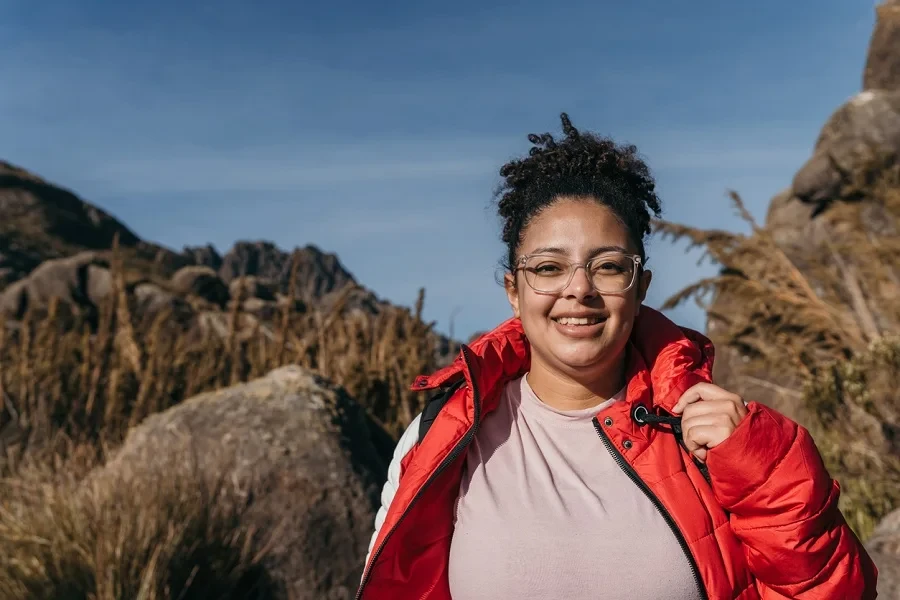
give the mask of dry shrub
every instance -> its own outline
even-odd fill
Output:
[[[134,300],[127,293],[121,263],[113,262],[115,293],[100,310],[96,328],[60,312],[52,304],[48,313],[29,312],[22,322],[0,327],[0,451],[0,461],[9,465],[27,449],[54,447],[59,436],[79,442],[118,443],[129,427],[196,394],[258,377],[284,364],[296,364],[316,370],[347,389],[395,438],[422,407],[423,398],[408,389],[415,376],[437,366],[436,336],[421,317],[425,290],[421,291],[414,311],[389,306],[375,316],[347,310],[345,300],[357,290],[348,287],[327,312],[315,310],[297,313],[293,297],[284,302],[274,322],[265,322],[242,311],[239,297],[228,313],[209,311],[187,324],[166,311],[149,315],[136,314]]]
[[[900,381],[900,335],[890,335],[872,343],[868,349],[849,360],[834,363],[830,369],[824,369],[806,383],[803,398],[819,417],[808,426],[832,475],[842,484],[840,506],[851,527],[865,540],[869,537],[881,518],[900,505],[900,420],[897,386]]]
[[[867,166],[843,189],[842,198],[813,220],[812,231],[820,242],[799,239],[788,252],[777,243],[769,231],[756,223],[736,193],[730,195],[740,215],[748,222],[753,232],[748,236],[722,231],[708,231],[661,221],[655,226],[664,236],[689,239],[692,247],[700,247],[721,267],[719,275],[690,285],[664,303],[666,309],[690,299],[696,300],[717,324],[718,343],[737,349],[757,372],[771,372],[773,381],[787,373],[799,375],[805,386],[794,392],[813,416],[803,424],[811,430],[831,472],[843,485],[842,508],[857,533],[866,538],[879,518],[895,507],[900,496],[900,452],[890,441],[897,437],[900,406],[900,339],[900,235],[900,166],[883,162]]]
[[[88,459],[70,458],[60,470],[40,461],[28,461],[15,478],[0,481],[0,594],[8,600],[90,600],[263,599],[281,597],[262,565],[268,541],[241,526],[241,517],[247,506],[247,500],[220,483],[208,487],[196,469],[177,469],[165,475],[131,477],[125,472],[83,482],[80,476],[93,465],[93,447],[84,449]],[[185,465],[193,464],[190,457],[179,457]]]
[[[855,201],[837,202],[814,220],[815,231],[824,239],[825,251],[812,244],[798,243],[789,254],[750,215],[737,193],[729,193],[739,215],[751,226],[751,236],[716,230],[706,230],[660,221],[654,227],[664,238],[685,239],[722,267],[719,275],[691,284],[667,300],[663,308],[672,308],[692,298],[709,312],[709,316],[724,326],[722,337],[772,368],[782,368],[786,364],[808,376],[830,361],[848,359],[884,334],[900,328],[900,268],[900,181],[900,166],[867,167],[843,192]],[[743,310],[720,314],[711,298],[735,299]]]

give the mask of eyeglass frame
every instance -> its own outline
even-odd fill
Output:
[[[643,272],[643,258],[638,254],[631,254],[614,251],[610,252],[605,252],[600,255],[592,257],[583,263],[578,263],[567,258],[552,254],[542,253],[527,254],[520,257],[515,264],[517,265],[514,272],[524,269],[524,264],[529,258],[540,257],[544,257],[562,259],[569,263],[569,274],[566,283],[554,291],[537,290],[528,280],[527,276],[523,277],[531,289],[540,294],[556,294],[566,289],[571,283],[578,268],[584,268],[586,272],[590,263],[604,255],[614,253],[619,254],[626,258],[630,258],[634,262],[635,266],[630,284],[625,288],[619,291],[613,292],[605,292],[598,289],[594,283],[592,278],[588,277],[593,290],[600,294],[612,295],[617,294],[622,294],[632,289],[637,281],[639,272]]]

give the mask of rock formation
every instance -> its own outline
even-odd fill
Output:
[[[230,299],[230,292],[228,287],[213,269],[203,266],[188,266],[180,269],[172,276],[171,283],[172,289],[181,295],[198,297],[223,309]]]
[[[0,313],[15,319],[21,319],[29,309],[44,311],[48,309],[51,302],[56,299],[61,307],[84,315],[90,320],[97,314],[100,304],[112,291],[112,278],[109,268],[109,263],[97,257],[96,253],[84,252],[69,257],[48,260],[40,264],[32,271],[0,292]]]
[[[125,486],[130,478],[146,480],[156,477],[196,477],[195,485],[215,486],[220,481],[249,501],[242,518],[241,527],[255,529],[264,540],[275,539],[264,563],[268,578],[292,600],[351,599],[359,582],[380,493],[393,447],[392,441],[343,390],[299,367],[283,367],[248,383],[196,396],[165,412],[150,417],[130,431],[120,451],[88,480],[94,483],[110,480]]]
[[[288,253],[269,242],[239,241],[221,257],[212,247],[186,247],[182,255],[198,264],[213,269],[231,288],[233,298],[237,280],[244,280],[254,286],[254,293],[266,293],[266,289],[284,296],[290,295],[291,271],[296,257],[297,267],[294,295],[295,299],[308,304],[314,304],[327,311],[338,298],[342,299],[348,309],[372,315],[390,307],[381,301],[369,290],[359,285],[353,276],[333,253],[326,253],[311,244]]]
[[[125,273],[126,292],[134,299],[133,309],[153,315],[172,309],[180,323],[198,317],[199,331],[222,332],[227,315],[214,312],[231,310],[229,304],[242,281],[250,286],[240,308],[249,314],[241,320],[252,330],[258,322],[266,323],[261,330],[271,331],[271,321],[279,316],[291,297],[295,314],[315,310],[327,315],[337,307],[346,315],[362,320],[410,310],[382,300],[356,280],[335,255],[309,245],[287,252],[266,241],[239,241],[222,256],[210,245],[185,248],[179,253],[141,238],[111,215],[70,192],[14,165],[0,161],[0,310],[6,318],[20,319],[28,307],[45,308],[55,296],[63,308],[88,317],[96,313],[96,302],[109,291],[111,277],[108,270],[114,255],[112,248],[116,239]],[[439,334],[434,334],[441,361],[455,351],[456,345]],[[294,259],[297,263],[294,290],[289,290]]]
[[[842,197],[845,186],[852,184],[851,177],[863,172],[874,161],[879,168],[885,161],[895,160],[900,152],[900,89],[894,90],[867,90],[859,93],[835,112],[824,126],[815,146],[815,153],[798,172],[793,181],[792,192],[801,201],[816,205],[815,214],[827,208],[828,204]]]
[[[877,19],[875,29],[870,43],[862,87],[867,90],[900,90],[900,52],[896,49],[900,48],[900,0],[887,0],[876,8]]]
[[[151,271],[154,264],[161,269],[174,269],[187,263],[186,259],[162,247],[142,240],[131,230],[105,211],[81,199],[69,191],[48,182],[25,170],[0,160],[0,287],[20,279],[36,268],[44,260],[66,257],[87,250],[97,251],[97,256],[106,258],[115,238],[133,263]]]

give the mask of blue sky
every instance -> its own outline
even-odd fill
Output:
[[[382,297],[410,306],[420,286],[426,287],[426,316],[445,332],[453,312],[457,337],[492,327],[511,313],[494,275],[503,251],[491,203],[500,164],[528,151],[527,133],[559,130],[559,112],[568,111],[575,125],[636,144],[656,174],[666,218],[693,225],[745,231],[725,196],[729,188],[741,193],[756,217],[763,220],[769,198],[785,187],[809,154],[822,123],[841,104],[858,91],[874,14],[874,1],[814,0],[573,2],[474,2],[250,1],[132,2],[0,0],[0,36],[5,50],[0,69],[0,156],[73,190],[122,219],[141,236],[174,248],[211,243],[224,253],[236,240],[269,239],[286,249],[310,243],[337,255],[358,280]],[[656,306],[682,286],[713,272],[680,246],[656,240],[648,248],[655,278],[648,304]],[[671,313],[680,323],[703,329],[703,315],[694,306]]]

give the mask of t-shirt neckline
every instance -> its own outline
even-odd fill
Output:
[[[626,386],[612,397],[598,404],[588,408],[569,410],[562,410],[549,406],[538,397],[528,382],[526,374],[521,377],[518,383],[521,401],[521,409],[541,420],[563,424],[572,424],[590,421],[600,412],[616,402],[624,400],[626,392]]]

